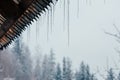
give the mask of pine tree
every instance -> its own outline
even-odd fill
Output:
[[[62,77],[63,75],[63,80],[67,80],[67,69],[66,62],[66,58],[64,56],[63,61],[63,73]]]
[[[66,64],[67,68],[66,72],[67,78],[67,80],[72,80],[73,76],[72,69],[71,70],[72,64],[69,58],[67,58],[67,63]]]
[[[20,39],[16,39],[15,42],[13,49],[13,53],[15,54],[17,64],[16,65],[16,75],[15,75],[17,80],[19,80],[19,79],[22,75],[23,74],[21,61],[20,62],[22,53],[21,44],[20,46],[21,42]]]
[[[41,68],[39,59],[37,59],[36,64],[34,71],[34,74],[35,80],[42,80],[41,77]]]
[[[75,80],[80,80],[80,75],[79,71],[76,71],[75,76]]]
[[[55,59],[54,55],[55,55],[53,51],[53,49],[50,50],[49,63],[49,74],[48,72],[49,76],[49,80],[54,80],[55,78]]]
[[[89,66],[87,64],[86,69],[85,80],[90,80],[91,74],[90,73]]]
[[[91,74],[90,79],[91,80],[97,80],[97,79],[94,74]]]
[[[62,80],[62,73],[61,69],[60,64],[58,64],[56,69],[56,73],[55,80]]]
[[[75,78],[77,80],[85,80],[85,66],[83,62],[82,62],[78,71],[76,71]]]
[[[80,75],[80,80],[85,80],[85,64],[82,62],[80,66],[80,70],[79,73],[80,71],[79,75],[80,73],[79,77]]]
[[[49,80],[49,66],[48,61],[48,57],[49,56],[45,55],[42,63],[42,75],[41,73],[42,77],[42,80]]]
[[[82,62],[80,66],[80,68],[77,72],[76,70],[75,76],[75,80],[97,80],[93,74],[91,72],[90,74],[90,69],[88,65],[86,65]]]
[[[118,80],[120,80],[120,74],[119,72],[117,79]]]
[[[114,73],[112,67],[108,72],[107,79],[105,80],[114,80],[115,78]]]
[[[32,66],[31,62],[30,53],[28,47],[25,46],[20,39],[17,39],[14,47],[13,48],[13,52],[15,53],[16,57],[17,64],[16,65],[17,70],[16,71],[16,79],[18,80],[22,80],[20,79],[25,80],[27,80],[25,79],[31,80],[30,76],[31,77],[32,70],[31,72]]]

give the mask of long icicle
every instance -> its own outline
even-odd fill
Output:
[[[27,42],[29,45],[30,37],[30,26],[28,26],[27,33]]]
[[[48,9],[47,20],[47,41],[49,41],[49,11]]]
[[[69,26],[70,22],[70,13],[69,15],[70,11],[70,5],[69,7],[70,3],[70,0],[67,0],[68,12],[67,11],[68,15],[67,20],[68,18],[67,22],[68,21],[67,25],[68,27],[68,47],[70,43],[70,24]]]
[[[38,41],[39,29],[39,18],[37,22],[36,20],[36,42],[38,45]]]
[[[64,0],[64,1],[63,5],[64,9],[63,13],[64,11],[63,16],[64,14],[63,19],[63,29],[65,32],[65,18],[66,8],[65,4],[66,6],[66,0]]]
[[[89,5],[92,5],[92,1],[90,0],[89,1]]]
[[[55,6],[57,2],[58,1],[55,1],[52,7],[52,27],[54,27],[54,23],[55,15]],[[61,0],[60,0],[60,4],[61,4]]]
[[[42,23],[42,17],[41,17],[36,21],[36,50],[38,51],[40,42],[39,42],[40,26],[39,25],[40,25],[40,23]],[[41,18],[41,19],[40,18]],[[41,20],[41,21],[40,21]]]
[[[86,0],[86,4],[88,4],[88,0]]]
[[[36,45],[37,43],[37,20],[36,22]]]
[[[53,19],[52,15],[53,17],[52,12],[52,8],[51,6],[50,13],[50,20],[51,32],[52,34],[53,26],[53,22],[52,19],[53,21],[52,17]]]
[[[53,13],[52,11],[53,19],[53,26],[54,28],[54,24],[55,12],[55,5],[53,5],[53,11],[52,9]]]
[[[104,0],[104,4],[106,4],[106,0]]]
[[[79,19],[79,0],[77,0],[77,16]]]

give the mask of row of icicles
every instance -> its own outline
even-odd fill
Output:
[[[63,31],[65,31],[65,27],[66,25],[64,24],[67,24],[67,33],[68,39],[67,37],[68,41],[67,39],[68,44],[67,42],[68,46],[70,45],[70,0],[62,0],[58,0],[58,4],[60,2],[61,4],[61,1],[63,1],[63,4],[62,5],[64,9],[63,10]],[[51,8],[46,12],[48,12],[47,17],[47,41],[49,41],[49,33],[52,33],[53,28],[54,24],[54,18],[55,14],[54,16],[55,10],[55,4],[53,4]],[[36,43],[38,43],[40,30],[40,21],[39,19],[36,23]],[[77,0],[77,14],[76,14],[79,19],[80,2],[80,0]],[[28,27],[27,32],[27,42],[29,42],[30,38],[30,34],[31,32],[30,27]],[[86,4],[87,6],[87,4],[91,5],[92,4],[92,0],[84,0]],[[106,4],[107,0],[103,0],[103,3]]]

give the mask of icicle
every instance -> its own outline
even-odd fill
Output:
[[[92,2],[93,1],[89,0],[89,5],[93,4],[92,3]]]
[[[29,45],[30,37],[30,26],[28,26],[27,33],[27,42]]]
[[[1,52],[0,54],[0,72],[3,72],[3,65],[1,61],[2,61],[1,58]]]
[[[67,0],[64,0],[64,4],[63,2],[64,6],[63,4],[64,9],[63,13],[64,12],[63,16],[64,14],[63,19],[63,30],[65,30],[65,17],[66,7],[65,9],[66,5],[65,7],[66,3],[65,1]]]
[[[52,34],[53,25],[52,24],[52,19],[53,21],[52,17],[53,19],[52,14],[52,8],[51,6],[50,13],[50,20],[51,32]]]
[[[67,22],[68,32],[68,47],[70,43],[70,30],[69,26],[70,22],[70,18],[69,14],[70,10],[69,11],[70,7],[69,4],[70,6],[70,0],[67,0],[68,12],[67,11],[68,15],[67,18],[68,24]]]
[[[37,42],[37,20],[36,22],[36,44]]]
[[[47,20],[47,42],[49,39],[49,11],[48,9]]]
[[[53,32],[54,22],[54,18],[55,14],[54,16],[55,12],[55,6],[57,2],[57,0],[52,3],[54,3],[51,7],[51,32]]]
[[[106,0],[104,0],[104,4],[106,4]]]
[[[39,29],[39,21],[40,20],[36,21],[36,42],[38,45],[38,41]]]
[[[53,4],[53,11],[52,9],[53,13],[52,11],[53,19],[53,27],[54,25],[54,20],[55,14],[54,16],[55,12],[55,6]]]
[[[79,0],[77,0],[77,16],[79,19]]]
[[[86,4],[88,4],[88,0],[86,0]]]

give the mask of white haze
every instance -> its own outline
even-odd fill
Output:
[[[112,33],[116,33],[117,32],[114,27],[113,24],[117,24],[116,25],[119,29],[120,25],[120,9],[119,11],[120,4],[120,0],[106,0],[106,2],[103,1],[105,0],[87,0],[88,1],[92,1],[86,3],[86,0],[80,0],[79,1],[79,14],[78,11],[78,5],[77,0],[70,0],[70,30],[70,42],[69,46],[68,46],[67,17],[67,10],[66,13],[65,28],[64,25],[64,12],[63,0],[59,0],[55,6],[54,17],[52,16],[53,19],[54,18],[53,22],[52,31],[50,27],[51,24],[49,24],[49,31],[48,38],[47,40],[48,18],[48,11],[47,11],[43,14],[42,15],[37,23],[38,26],[39,24],[39,34],[40,35],[36,35],[36,22],[32,23],[34,24],[30,26],[30,38],[27,34],[29,32],[25,31],[23,39],[26,44],[30,47],[32,54],[34,57],[40,55],[36,53],[36,49],[34,49],[39,47],[41,53],[49,53],[49,52],[52,47],[54,51],[56,56],[56,60],[59,62],[62,62],[63,55],[71,58],[73,65],[73,69],[75,69],[79,67],[79,63],[82,61],[84,61],[89,64],[92,70],[97,71],[97,67],[104,72],[107,67],[107,66],[112,67],[116,66],[116,62],[117,64],[119,59],[119,55],[115,50],[115,48],[117,48],[120,46],[114,37],[112,37],[104,33],[104,30]],[[36,36],[37,36],[37,40],[36,41]],[[49,15],[50,19],[52,19],[51,18]]]

